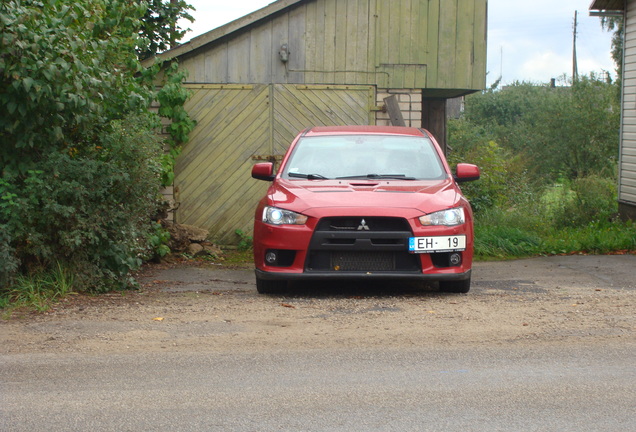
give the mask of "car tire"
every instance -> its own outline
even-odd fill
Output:
[[[287,282],[278,280],[268,280],[256,278],[256,284],[257,292],[260,294],[278,294],[285,291],[287,287]]]
[[[440,281],[439,285],[440,291],[444,292],[453,293],[468,293],[470,289],[471,280],[469,277],[468,279],[456,281]]]

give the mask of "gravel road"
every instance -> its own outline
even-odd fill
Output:
[[[545,342],[607,340],[635,342],[636,255],[611,256],[563,256],[501,262],[480,262],[475,265],[472,291],[465,295],[443,294],[430,287],[406,285],[320,285],[294,286],[286,296],[261,296],[255,292],[253,271],[249,268],[230,269],[212,264],[196,266],[180,264],[148,267],[140,277],[142,288],[137,291],[95,296],[72,296],[49,312],[41,315],[28,314],[0,321],[0,354],[59,352],[89,352],[230,351],[340,347],[406,347],[423,345]]]

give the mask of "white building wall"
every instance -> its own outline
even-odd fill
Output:
[[[623,72],[622,121],[621,127],[622,131],[619,170],[619,202],[636,205],[636,0],[628,0],[626,6],[624,68]]]
[[[378,89],[376,93],[376,104],[380,107],[384,105],[384,99],[393,95],[397,96],[401,112],[407,127],[422,127],[422,89]],[[376,124],[380,126],[391,126],[389,113],[385,111],[376,111]]]

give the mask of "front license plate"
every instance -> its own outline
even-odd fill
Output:
[[[433,253],[440,252],[463,251],[466,247],[466,235],[458,235],[456,236],[444,236],[422,237],[413,237],[409,238],[409,252],[416,253]]]

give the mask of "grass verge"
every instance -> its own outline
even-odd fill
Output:
[[[12,285],[6,289],[0,292],[0,308],[9,313],[13,310],[19,308],[25,308],[34,310],[38,312],[45,312],[54,304],[73,291],[75,280],[72,272],[64,268],[58,263],[54,270],[48,273],[37,273],[18,276]]]
[[[571,227],[552,226],[546,223],[542,223],[539,218],[516,217],[514,213],[494,215],[491,213],[477,218],[475,224],[475,256],[476,260],[501,259],[509,259],[534,256],[557,255],[581,253],[592,254],[636,253],[636,225],[632,222],[612,221],[592,222],[583,226]]]

